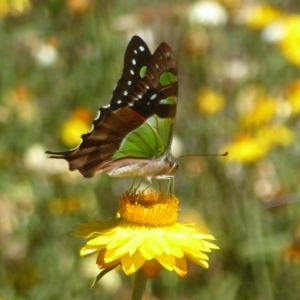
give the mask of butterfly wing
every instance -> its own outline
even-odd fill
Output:
[[[152,56],[144,41],[135,35],[131,40],[125,53],[123,73],[114,91],[110,105],[100,108],[100,115],[93,122],[94,128],[90,133],[82,135],[82,142],[79,147],[73,150],[62,152],[46,151],[54,158],[66,159],[69,163],[70,170],[79,170],[86,177],[92,177],[98,172],[110,170],[110,166],[113,161],[116,168],[116,161],[122,166],[129,157],[131,163],[133,158],[150,159],[169,155],[176,109],[177,95],[177,70],[174,55],[171,48],[166,43],[162,43]]]

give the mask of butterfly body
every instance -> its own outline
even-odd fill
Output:
[[[113,162],[110,166],[110,170],[106,173],[112,177],[121,177],[136,176],[140,176],[150,178],[160,178],[164,176],[170,176],[175,173],[178,168],[178,164],[173,159],[172,161],[168,160],[172,157],[165,158],[163,157],[160,159],[130,159],[130,158],[119,161],[121,162],[116,161],[115,167]]]
[[[61,152],[47,151],[51,158],[64,159],[68,161],[70,170],[78,170],[86,177],[92,177],[99,172],[105,172],[112,177],[143,176],[148,178],[172,175],[177,170],[178,165],[171,156],[170,151],[177,104],[177,69],[174,55],[169,45],[162,43],[152,55],[144,41],[139,36],[134,36],[129,43],[125,53],[123,73],[114,91],[110,104],[100,108],[98,117],[93,122],[93,129],[89,133],[82,135],[82,142],[77,149]]]

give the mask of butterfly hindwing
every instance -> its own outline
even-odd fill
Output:
[[[62,152],[56,152],[46,151],[54,158],[66,159],[69,163],[70,170],[79,170],[86,177],[92,177],[98,172],[110,170],[112,162],[115,168],[117,164],[124,165],[129,157],[131,163],[135,158],[150,159],[155,159],[162,156],[169,157],[176,109],[177,95],[177,70],[174,55],[171,48],[166,43],[162,43],[152,55],[144,41],[135,35],[129,43],[125,53],[123,73],[114,91],[109,105],[100,108],[100,115],[93,121],[93,130],[89,133],[82,135],[82,142],[79,147],[73,150]]]

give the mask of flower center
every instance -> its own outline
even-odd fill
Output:
[[[172,193],[166,196],[153,190],[148,189],[147,191],[140,191],[134,190],[130,192],[126,192],[120,199],[120,213],[121,217],[133,223],[150,226],[160,226],[172,224],[176,222],[177,218],[178,205],[179,201]]]

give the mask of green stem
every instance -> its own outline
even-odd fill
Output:
[[[132,295],[132,300],[141,300],[143,296],[146,287],[146,283],[148,278],[147,276],[142,269],[139,269],[136,273]]]

